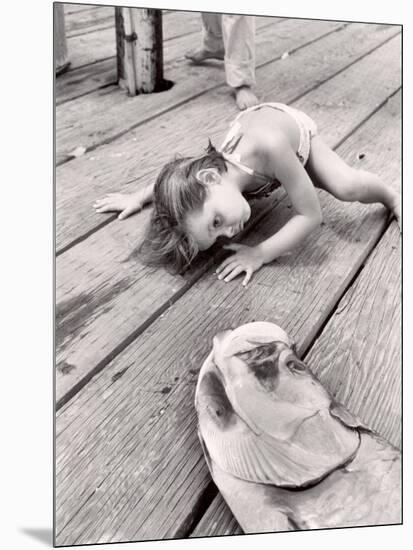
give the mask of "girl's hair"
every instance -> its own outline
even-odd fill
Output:
[[[138,250],[145,264],[154,267],[162,266],[175,273],[180,273],[189,267],[199,250],[195,242],[188,233],[185,226],[185,219],[188,213],[201,209],[207,196],[207,190],[204,184],[197,179],[197,175],[200,170],[208,168],[216,168],[220,174],[227,170],[223,155],[209,142],[205,153],[200,157],[177,158],[166,164],[162,169],[155,182],[153,196],[153,210],[141,244]]]

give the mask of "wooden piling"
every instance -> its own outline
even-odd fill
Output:
[[[122,7],[124,8],[116,8],[116,21],[118,72],[118,82],[120,86],[127,89],[130,96],[141,93],[150,93],[162,89],[163,79],[163,54],[162,31],[162,10]]]
[[[68,53],[65,29],[64,8],[64,4],[58,3],[54,3],[54,41],[55,63],[55,71],[57,75],[65,71],[69,67],[70,63],[68,59]]]

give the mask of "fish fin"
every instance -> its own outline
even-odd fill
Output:
[[[367,431],[371,431],[361,420],[360,418],[349,411],[345,406],[338,402],[333,400],[330,405],[329,410],[331,415],[342,422],[345,426],[356,429],[360,428]]]
[[[205,448],[207,448],[212,462],[217,463],[220,468],[236,477],[247,481],[289,487],[299,486],[309,482],[319,474],[319,465],[315,463],[315,471],[308,467],[309,463],[313,464],[314,458],[309,452],[294,445],[276,440],[267,434],[257,436],[246,427],[240,418],[238,426],[232,433],[223,433],[212,426],[200,425]]]
[[[225,471],[213,460],[214,474],[214,481],[220,492],[236,519],[244,533],[259,533],[295,530],[294,522],[289,522],[289,516],[294,516],[294,511],[283,504],[287,497],[282,490],[274,486],[248,482],[238,478]]]

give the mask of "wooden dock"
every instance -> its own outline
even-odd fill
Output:
[[[222,63],[213,61],[197,66],[188,64],[183,54],[200,42],[200,13],[164,11],[164,77],[175,84],[167,92],[129,97],[116,84],[114,8],[66,4],[65,9],[70,70],[56,79],[56,483],[55,544],[66,545],[237,534],[242,531],[212,483],[197,436],[194,394],[198,371],[218,331],[255,320],[273,321],[283,327],[297,343],[299,353],[334,396],[392,444],[401,447],[401,299],[400,276],[401,242],[399,228],[382,206],[342,203],[319,190],[325,222],[296,252],[260,269],[245,290],[238,279],[226,284],[216,279],[214,255],[206,255],[185,276],[173,276],[162,270],[150,271],[133,253],[149,216],[150,208],[121,222],[113,214],[97,215],[92,208],[94,200],[111,191],[134,191],[154,179],[162,164],[178,153],[195,154],[205,147],[209,136],[217,146],[238,111],[225,83]],[[257,93],[263,101],[278,101],[298,107],[313,117],[326,141],[350,164],[377,172],[386,183],[399,189],[401,172],[401,26],[257,16],[256,49]],[[255,221],[242,242],[254,243],[275,232],[291,214],[288,198],[281,189],[255,207]],[[73,155],[78,147],[86,148],[83,155]]]

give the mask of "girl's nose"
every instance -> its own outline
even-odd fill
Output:
[[[235,230],[233,226],[229,226],[223,231],[223,235],[229,238],[232,238],[234,236],[235,232]]]

